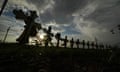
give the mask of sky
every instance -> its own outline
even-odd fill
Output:
[[[75,41],[77,39],[89,41],[94,41],[97,39],[98,42],[101,43],[112,44],[119,45],[120,43],[120,34],[116,27],[119,23],[120,25],[120,0],[8,0],[8,2],[3,13],[0,17],[0,40],[3,40],[8,27],[10,26],[10,30],[7,37],[6,41],[9,42],[15,42],[17,37],[19,37],[19,36],[24,29],[24,21],[20,20],[16,20],[13,13],[12,12],[13,9],[17,8],[25,10],[36,10],[39,17],[36,19],[35,19],[37,23],[41,23],[43,27],[47,28],[48,26],[52,26],[53,30],[51,31],[54,33],[60,32],[63,38],[67,35],[69,39],[74,38]],[[113,34],[109,31],[112,29],[114,29],[116,33],[114,34]],[[5,0],[0,0],[0,9],[2,5],[2,2]]]

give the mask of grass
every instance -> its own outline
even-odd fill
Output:
[[[76,69],[73,69],[75,64],[78,62],[79,65],[84,64],[107,64],[108,62],[108,60],[111,54],[111,50],[109,49],[86,49],[78,48],[80,49],[74,48],[63,48],[49,47],[45,48],[47,47],[34,46],[26,45],[22,45],[15,43],[1,43],[0,46],[0,71],[9,71],[9,70],[13,71],[20,70],[17,72],[32,72],[39,71],[40,69],[39,65],[41,65],[41,62],[46,61],[45,63],[48,63],[48,65],[45,64],[45,69],[49,70],[49,72],[52,70],[59,72],[63,72],[67,70],[68,72],[68,67],[71,68],[70,71]],[[64,69],[62,70],[60,69],[64,67]]]

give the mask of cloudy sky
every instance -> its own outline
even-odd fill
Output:
[[[63,38],[66,34],[70,40],[73,36],[75,39],[79,38],[80,40],[84,40],[95,41],[95,38],[97,38],[98,42],[102,43],[113,44],[120,44],[120,34],[116,27],[119,23],[120,25],[120,0],[8,0],[7,6],[6,7],[2,15],[1,17],[0,15],[0,40],[3,40],[7,29],[9,26],[11,27],[6,41],[11,42],[15,42],[17,37],[19,36],[24,29],[24,22],[19,20],[16,20],[12,12],[13,9],[16,8],[32,10],[36,10],[39,16],[36,20],[36,22],[41,23],[43,27],[47,28],[48,26],[52,26],[53,30],[51,31],[55,33],[59,31],[62,35]],[[113,34],[109,31],[112,29],[113,29],[115,30],[115,34]],[[2,2],[5,0],[0,0],[0,7],[2,6]]]

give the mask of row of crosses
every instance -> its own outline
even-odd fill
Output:
[[[55,36],[56,40],[57,38],[57,43],[56,47],[60,47],[60,43],[61,45],[60,41],[63,41],[65,43],[61,44],[65,47],[63,48],[67,48],[68,43],[70,43],[70,48],[74,48],[75,44],[77,48],[81,48],[80,47],[81,44],[82,48],[86,48],[86,46],[89,50],[90,46],[92,48],[97,48],[95,49],[100,48],[104,48],[102,49],[107,48],[111,48],[111,46],[110,45],[106,45],[100,44],[98,46],[98,43],[92,42],[87,41],[87,42],[84,40],[80,41],[79,39],[75,40],[73,38],[70,40],[67,39],[67,36],[64,37],[66,38],[61,38],[61,34],[59,33],[58,32]]]
[[[14,9],[13,12],[15,16],[16,19],[19,19],[24,21],[25,23],[24,29],[25,28],[21,35],[20,34],[19,38],[16,39],[17,42],[21,44],[25,44],[29,42],[29,37],[35,37],[39,30],[41,30],[41,29],[47,34],[45,38],[46,38],[45,43],[44,41],[46,48],[50,42],[51,46],[52,45],[52,41],[51,43],[53,35],[56,39],[57,41],[57,42],[56,46],[59,47],[60,41],[61,41],[65,42],[62,44],[64,47],[65,49],[67,46],[68,41],[70,44],[70,46],[72,49],[75,43],[78,49],[80,46],[80,44],[82,44],[83,47],[81,48],[85,48],[85,45],[87,45],[88,49],[90,46],[94,47],[95,45],[96,48],[100,47],[104,47],[104,45],[101,45],[95,44],[93,41],[90,45],[89,40],[86,44],[85,41],[84,39],[81,43],[80,40],[78,38],[75,42],[73,38],[70,40],[67,39],[67,36],[64,37],[66,38],[61,38],[61,34],[59,33],[55,34],[55,35],[51,32],[52,28],[53,27],[49,26],[48,29],[44,28],[42,28],[41,24],[35,22],[35,19],[38,17],[36,11],[29,11],[29,14],[26,14],[23,10],[19,9],[21,10]]]

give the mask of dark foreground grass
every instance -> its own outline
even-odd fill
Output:
[[[96,71],[93,72],[97,72],[99,69],[99,67],[102,68],[107,66],[110,62],[110,57],[112,53],[112,50],[108,49],[86,49],[78,48],[80,49],[74,48],[65,48],[47,47],[33,46],[27,45],[23,45],[15,43],[1,43],[0,46],[0,72],[11,72],[9,71],[16,72],[39,72],[43,70],[46,70],[48,72],[78,72],[75,70],[85,70],[80,66],[89,66],[87,65],[96,66],[97,64]]]

